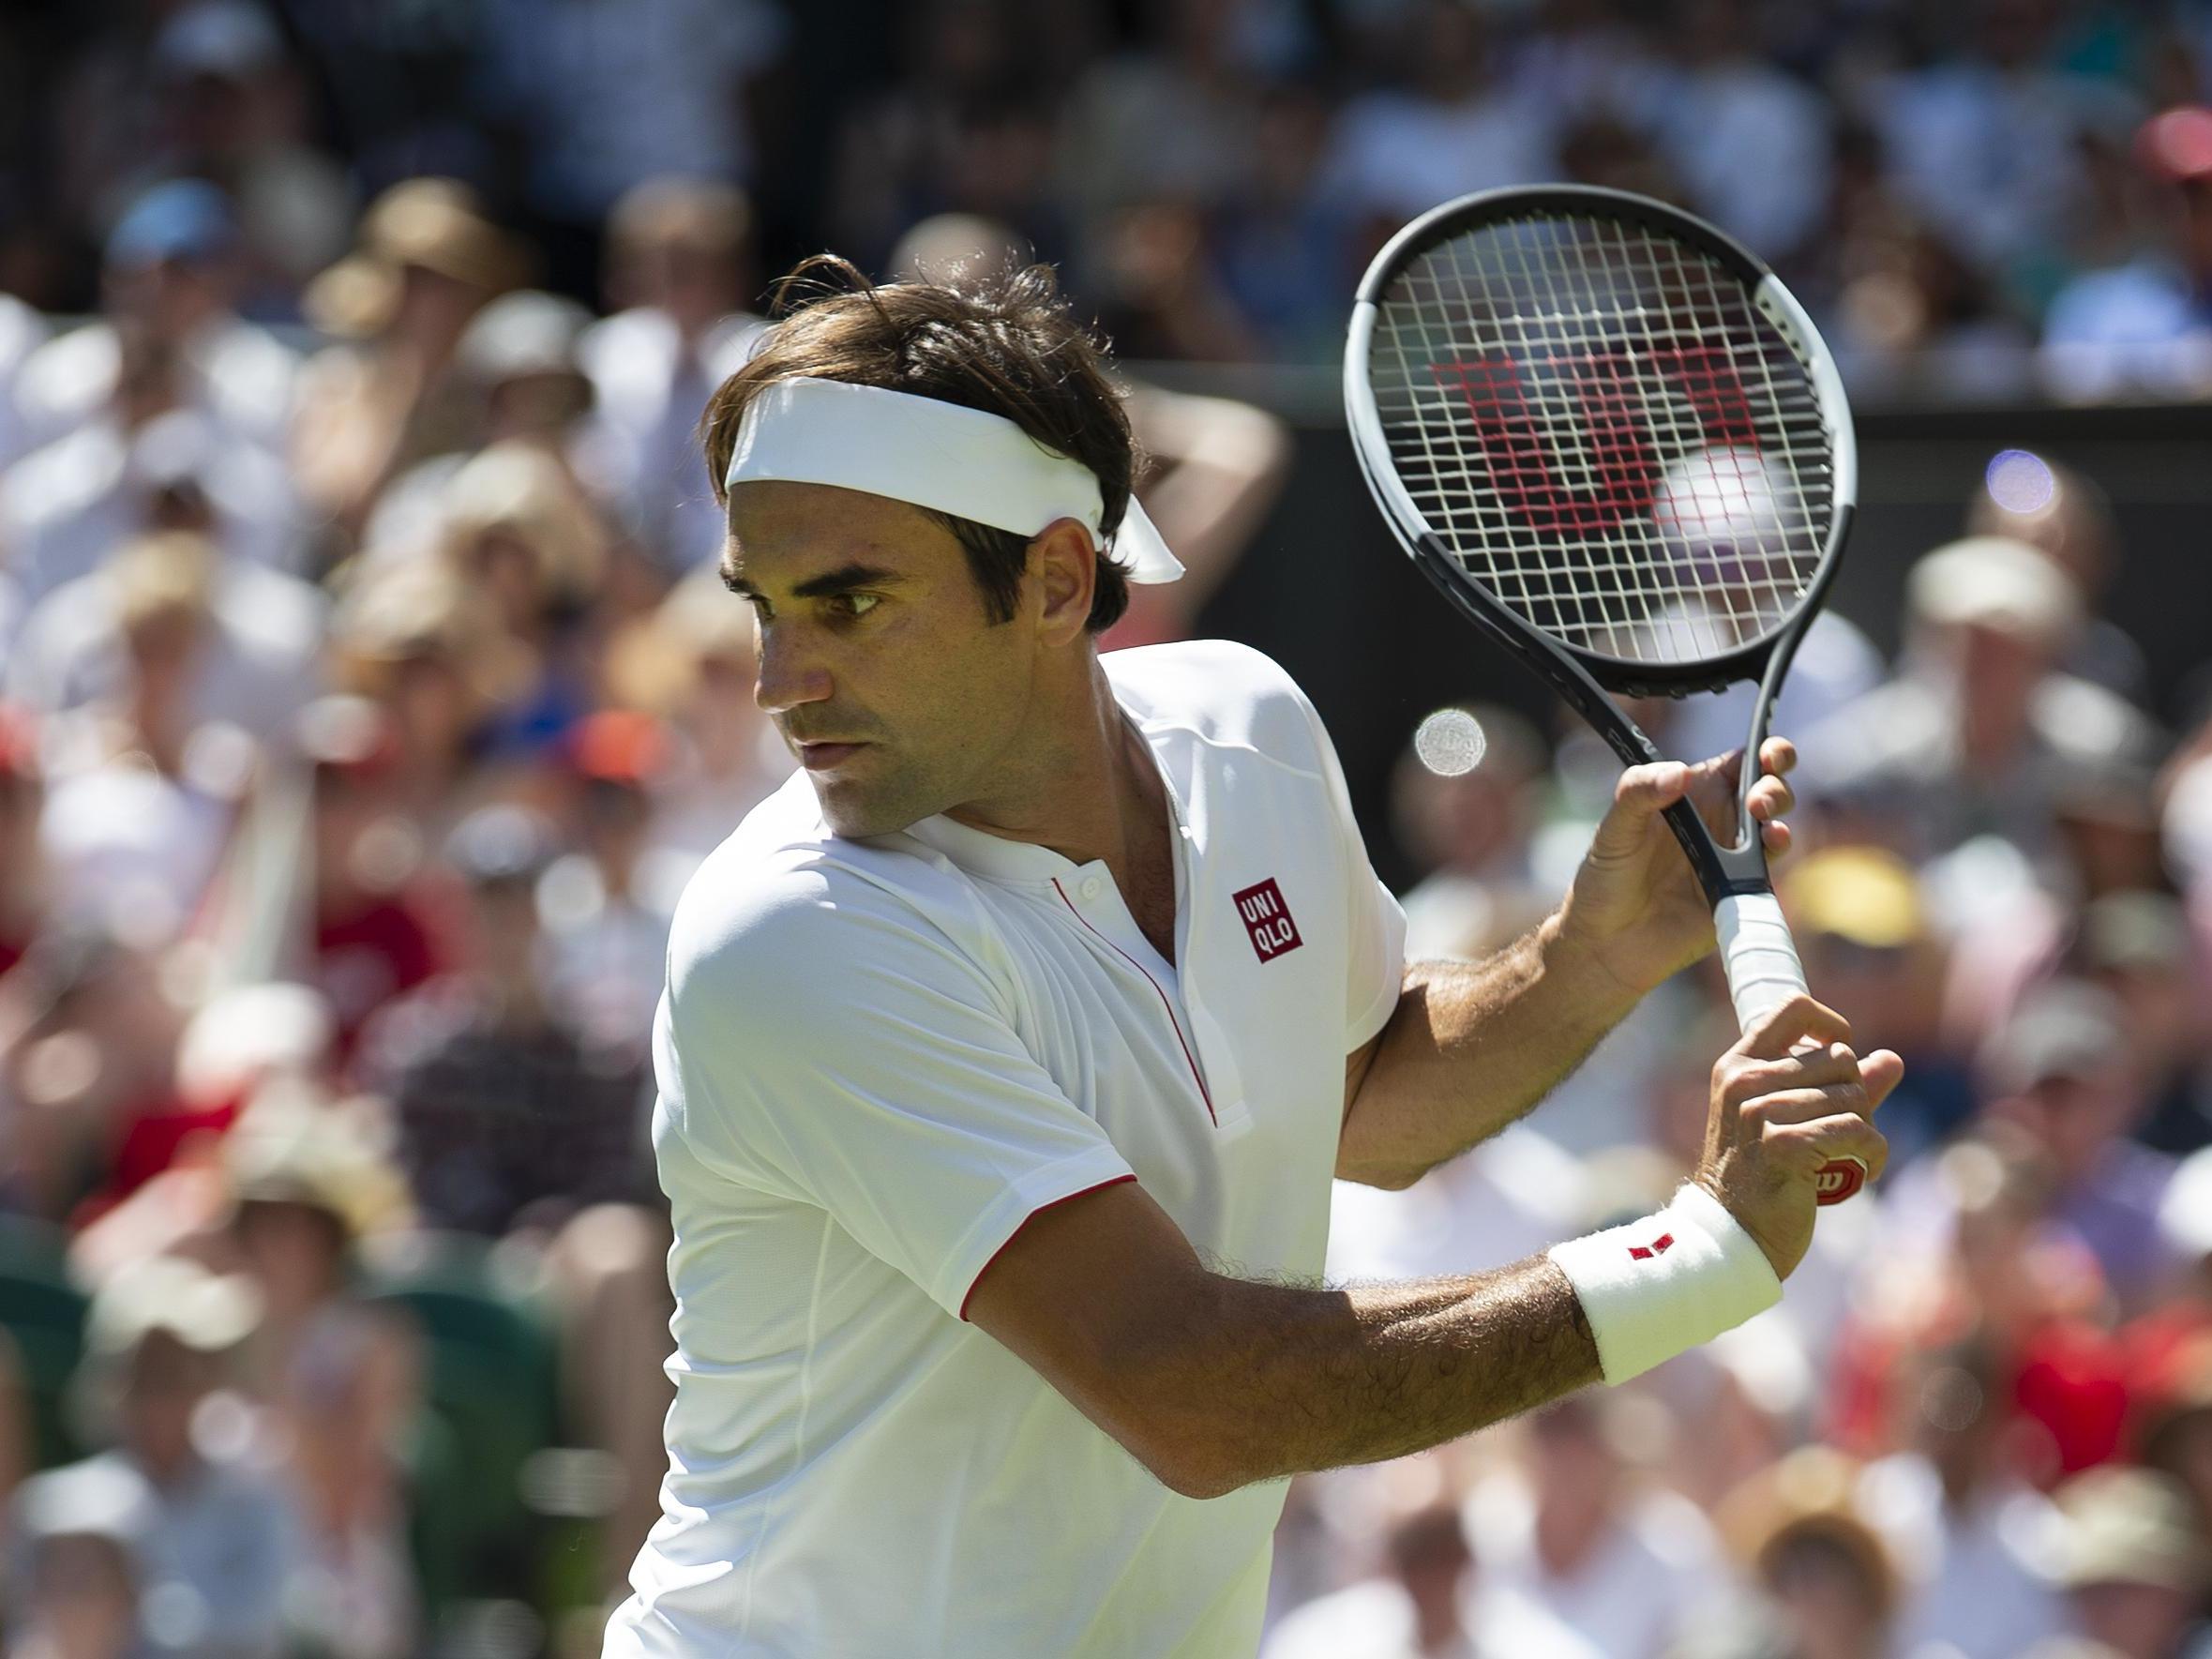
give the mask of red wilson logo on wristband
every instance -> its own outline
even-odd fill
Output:
[[[1665,1233],[1659,1236],[1649,1246],[1632,1245],[1627,1248],[1632,1259],[1641,1260],[1649,1259],[1667,1251],[1675,1243],[1672,1233]]]
[[[1264,964],[1303,943],[1274,879],[1271,878],[1231,895],[1259,958]]]

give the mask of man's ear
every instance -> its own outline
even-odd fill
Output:
[[[1031,541],[1027,581],[1037,604],[1039,627],[1046,642],[1056,645],[1071,643],[1086,631],[1094,594],[1097,552],[1095,543],[1089,530],[1076,519],[1062,518],[1054,521]]]

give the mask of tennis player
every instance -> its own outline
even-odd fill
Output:
[[[843,1659],[1222,1659],[1256,1651],[1285,1476],[1433,1446],[1601,1380],[1617,1382],[1769,1306],[1811,1237],[1816,1169],[1834,1157],[1884,1158],[1869,1115],[1901,1071],[1892,1053],[1856,1059],[1839,1016],[1801,998],[1762,1023],[1716,1064],[1707,1154],[1695,1179],[1655,1216],[1463,1278],[1320,1289],[1332,1176],[1399,1187],[1520,1117],[1650,988],[1712,948],[1709,912],[1658,812],[1688,791],[1719,805],[1736,761],[1630,769],[1558,912],[1482,965],[1405,964],[1401,912],[1371,871],[1329,738],[1299,688],[1265,656],[1219,641],[1095,653],[1134,582],[1171,581],[1179,568],[1132,498],[1133,443],[1101,354],[1035,270],[966,289],[920,284],[835,291],[792,312],[709,405],[704,448],[730,525],[723,574],[760,622],[759,694],[804,767],[704,864],[679,905],[655,1034],[657,1167],[673,1207],[676,1355],[663,1509],[608,1634],[608,1654],[835,1656]],[[1770,848],[1784,847],[1791,751],[1774,741],[1753,806]]]

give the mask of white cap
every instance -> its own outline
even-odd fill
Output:
[[[95,1296],[86,1320],[86,1346],[93,1351],[113,1355],[128,1353],[155,1330],[165,1332],[188,1347],[206,1352],[221,1351],[241,1340],[258,1325],[263,1310],[260,1295],[244,1275],[217,1275],[195,1262],[180,1257],[158,1256],[131,1263],[118,1271]]]
[[[1938,626],[1981,626],[2047,642],[2062,640],[2079,623],[2082,601],[2069,581],[2049,558],[2032,546],[2009,536],[1984,535],[1954,541],[1927,553],[1914,566],[1908,580],[1908,605],[1916,620]]]

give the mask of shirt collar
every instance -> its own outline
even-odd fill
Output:
[[[1045,883],[1084,868],[1053,850],[1040,844],[1014,840],[966,825],[941,813],[914,823],[905,833],[949,858],[966,871],[998,881]]]

